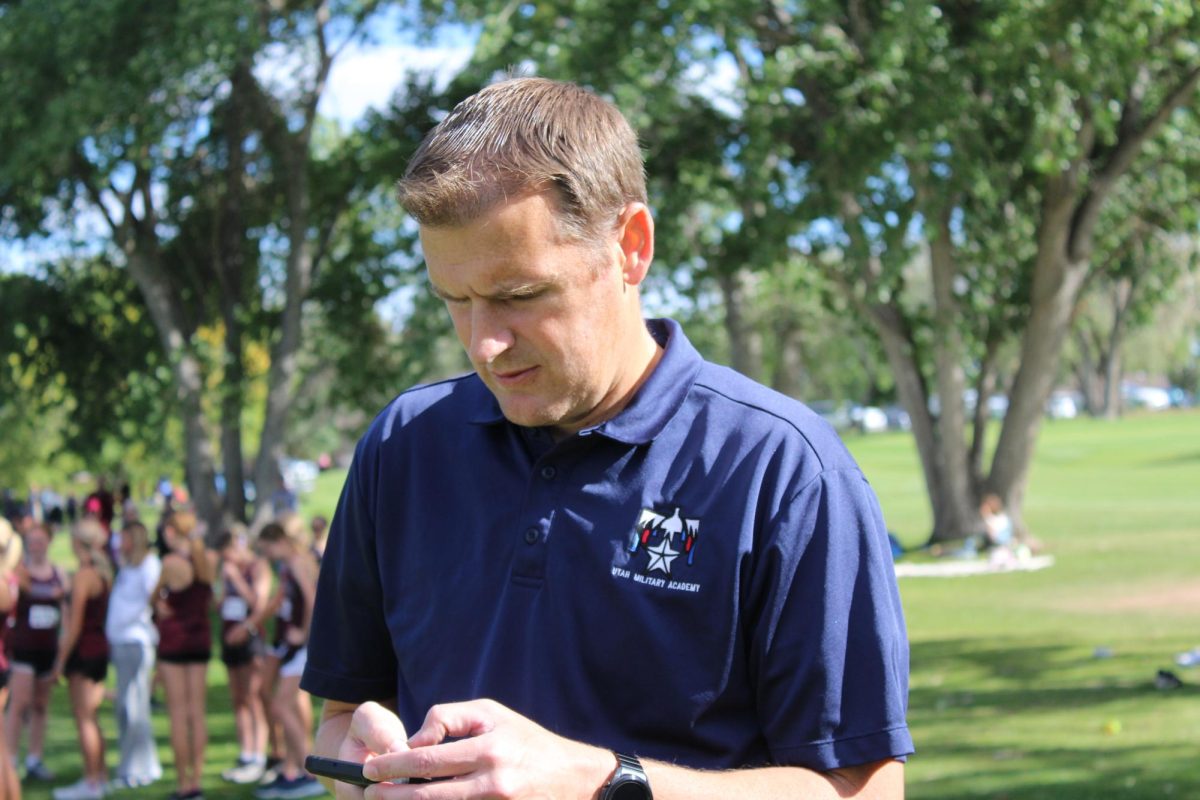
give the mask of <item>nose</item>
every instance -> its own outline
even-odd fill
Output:
[[[515,338],[510,328],[500,314],[493,309],[489,309],[486,302],[473,303],[470,315],[469,348],[468,355],[474,364],[489,364],[513,346]]]

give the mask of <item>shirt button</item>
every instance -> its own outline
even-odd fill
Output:
[[[547,465],[542,467],[540,474],[544,479],[549,480],[553,479],[556,475],[557,471],[555,467],[551,465]]]
[[[537,543],[540,537],[540,533],[537,527],[529,527],[524,534],[524,540],[527,544],[532,545]]]

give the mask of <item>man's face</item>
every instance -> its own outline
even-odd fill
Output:
[[[529,427],[548,426],[565,435],[606,419],[619,405],[629,382],[629,360],[620,343],[629,341],[628,325],[642,325],[635,304],[629,305],[621,273],[621,251],[616,238],[588,245],[564,241],[556,228],[552,202],[544,193],[509,201],[462,227],[421,227],[421,238],[432,289],[446,302],[458,336],[479,376],[496,397],[505,416],[516,424]]]

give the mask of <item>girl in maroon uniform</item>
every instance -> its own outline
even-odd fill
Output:
[[[25,765],[27,779],[51,780],[53,776],[42,761],[50,692],[53,684],[52,670],[57,656],[60,627],[68,584],[64,572],[49,561],[48,552],[51,537],[48,528],[36,522],[24,534],[26,558],[15,570],[19,585],[19,593],[14,624],[9,634],[9,652],[12,669],[10,685],[11,695],[5,720],[5,731],[13,757],[19,756],[21,735],[27,719],[30,739]]]
[[[266,769],[267,719],[261,696],[262,630],[256,619],[261,619],[271,593],[271,571],[269,565],[250,548],[244,526],[238,525],[223,532],[216,542],[216,549],[221,554],[222,598],[220,603],[222,623],[222,660],[226,665],[240,751],[236,766],[222,773],[224,779],[237,783],[257,783]]]
[[[172,796],[178,800],[202,798],[200,785],[207,742],[206,713],[206,672],[211,653],[211,629],[209,614],[212,603],[216,556],[205,548],[194,513],[175,510],[164,519],[163,538],[169,552],[163,557],[161,576],[154,598],[159,638],[157,654],[166,695],[178,789]]]
[[[9,666],[6,649],[5,636],[18,602],[18,585],[15,570],[21,559],[22,547],[21,539],[16,534],[7,519],[0,517],[0,619],[3,624],[0,628],[0,708],[6,702],[8,692],[6,684],[9,676]],[[20,784],[9,754],[5,736],[0,736],[0,796],[20,800],[21,795]]]
[[[284,733],[285,757],[276,780],[261,789],[257,796],[294,798],[324,795],[323,787],[302,769],[304,758],[311,748],[311,700],[298,686],[306,662],[308,629],[311,621],[318,567],[307,540],[307,530],[298,515],[285,515],[280,521],[267,524],[260,533],[259,540],[263,552],[278,568],[278,587],[269,607],[275,612],[275,632],[270,659],[277,667],[269,712],[280,724]]]
[[[104,739],[96,716],[103,695],[109,660],[108,645],[104,630],[109,593],[113,577],[111,563],[106,551],[107,533],[96,519],[84,518],[72,529],[72,547],[80,565],[70,586],[70,600],[55,662],[54,674],[66,676],[83,759],[84,777],[75,784],[53,790],[54,800],[99,800],[106,794],[107,776],[104,754]]]

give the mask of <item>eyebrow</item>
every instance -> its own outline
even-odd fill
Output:
[[[481,295],[484,299],[499,300],[500,301],[534,296],[553,287],[553,281],[543,280],[500,287],[488,294]],[[433,294],[443,300],[449,301],[464,299],[450,294],[429,280],[428,285]]]

